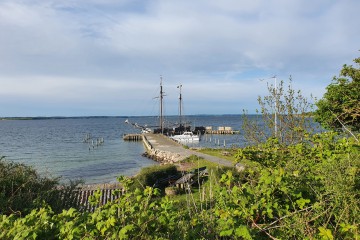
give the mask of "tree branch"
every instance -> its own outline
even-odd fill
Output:
[[[334,111],[333,113],[329,108],[329,110],[336,118],[346,131],[348,131],[354,138],[358,143],[359,141],[355,135],[351,132],[352,131],[348,129],[342,122],[338,117],[335,113],[334,115]]]

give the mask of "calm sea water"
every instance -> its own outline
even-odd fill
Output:
[[[0,156],[5,156],[7,160],[24,163],[32,166],[42,174],[54,177],[61,176],[62,181],[78,179],[83,179],[87,183],[115,182],[118,175],[134,175],[142,168],[157,163],[140,155],[145,152],[142,142],[127,142],[122,139],[123,134],[139,132],[140,131],[125,123],[126,117],[115,117],[103,118],[90,118],[31,120],[8,120],[0,121]],[[242,119],[240,115],[224,116],[189,116],[185,119],[190,121],[192,126],[211,126],[215,129],[220,126],[229,126],[236,130],[241,130]],[[234,145],[242,145],[244,140],[240,133],[239,135],[216,135],[204,137],[196,147],[224,147],[224,142],[227,147]],[[158,117],[128,117],[130,122],[142,125],[157,125]],[[104,138],[104,144],[94,148],[87,143],[83,142],[84,137],[90,133],[95,142],[97,138]],[[175,117],[168,117],[167,121],[175,123],[179,120]]]

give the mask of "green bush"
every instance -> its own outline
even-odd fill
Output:
[[[229,186],[231,193],[226,195],[226,202],[231,203],[225,205],[226,211],[233,212],[237,210],[244,209],[241,213],[243,219],[251,223],[261,232],[277,238],[292,239],[318,238],[327,239],[357,239],[359,235],[359,226],[358,217],[360,213],[359,183],[360,177],[360,144],[353,138],[342,138],[334,133],[329,132],[305,138],[304,142],[288,146],[281,144],[275,139],[269,139],[266,143],[255,146],[239,149],[237,156],[239,160],[245,159],[259,163],[260,167],[256,169],[248,169],[247,178],[245,184],[239,184],[240,181],[232,176],[223,176],[222,182]]]
[[[8,214],[14,212],[28,213],[32,209],[39,206],[44,201],[48,202],[56,185],[58,184],[58,179],[53,179],[40,177],[35,170],[31,167],[23,164],[5,161],[3,157],[0,161],[0,212],[3,214]]]
[[[137,187],[145,188],[147,186],[153,187],[155,186],[159,188],[163,188],[166,186],[166,182],[162,183],[158,180],[164,179],[170,176],[177,175],[179,174],[175,165],[155,165],[157,166],[153,166],[147,167],[142,169],[139,174],[135,177],[134,182],[134,186],[133,184],[132,189],[134,189]]]
[[[12,213],[23,214],[27,214],[33,209],[43,206],[45,204],[49,205],[57,212],[62,211],[63,207],[68,205],[61,197],[64,193],[72,191],[79,182],[73,182],[66,186],[59,186],[59,178],[53,178],[43,177],[38,174],[36,170],[31,167],[24,164],[7,161],[2,156],[0,159],[0,214],[8,214]]]

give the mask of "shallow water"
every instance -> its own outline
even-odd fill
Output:
[[[129,124],[125,124],[125,117],[98,117],[96,118],[77,118],[34,120],[8,120],[0,121],[0,156],[5,156],[7,160],[24,163],[32,166],[41,173],[54,177],[61,176],[63,180],[83,179],[87,183],[115,182],[117,176],[122,175],[130,176],[136,174],[140,169],[157,163],[140,155],[146,150],[141,142],[127,142],[122,139],[123,134],[140,132]],[[241,127],[241,116],[235,115],[228,116],[190,116],[185,119],[190,121],[192,126],[211,126],[215,129],[219,126],[229,126],[239,131]],[[227,147],[233,145],[241,145],[243,141],[243,135],[210,135],[204,138],[193,147],[224,147],[224,140]],[[129,117],[130,122],[142,125],[157,125],[158,117]],[[91,134],[93,140],[104,138],[104,144],[92,147],[91,143],[84,143],[83,140],[87,134]],[[168,122],[177,122],[178,117],[167,117]]]

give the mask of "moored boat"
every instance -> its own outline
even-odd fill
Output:
[[[176,135],[169,137],[172,139],[179,142],[198,142],[200,139],[198,135],[194,134],[191,132],[185,132],[182,134]]]

